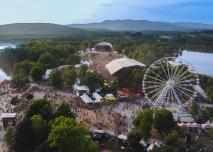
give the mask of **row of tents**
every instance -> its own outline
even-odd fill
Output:
[[[202,129],[208,129],[213,128],[213,123],[207,122],[203,124],[193,123],[178,123],[178,126],[185,128],[189,128]]]
[[[76,95],[81,97],[82,100],[87,104],[96,103],[100,103],[106,101],[115,101],[115,99],[114,95],[110,93],[111,94],[106,94],[104,97],[99,94],[98,92],[92,92],[94,93],[90,94],[90,89],[85,85],[80,85],[77,83],[76,82],[73,86],[73,89]]]

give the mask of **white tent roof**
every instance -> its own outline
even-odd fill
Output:
[[[101,42],[96,45],[97,46],[108,46],[112,48],[113,48],[112,44],[111,44],[107,42]]]
[[[2,113],[1,115],[1,119],[8,118],[15,118],[16,117],[16,113]]]
[[[89,96],[84,93],[81,97],[82,99],[86,104],[93,103],[93,101]]]
[[[119,137],[118,138],[123,140],[127,140],[127,136],[122,134],[121,134],[117,136]]]
[[[125,58],[119,58],[121,59],[117,59],[112,61],[106,65],[106,68],[110,73],[112,75],[120,70],[124,68],[137,66],[139,67],[143,67],[146,65],[144,64],[139,62],[133,59]]]
[[[106,93],[105,98],[110,98],[115,96],[111,93],[108,94],[107,95]]]
[[[94,91],[93,96],[97,101],[100,101],[104,98],[96,92],[95,93]]]
[[[98,133],[102,134],[106,132],[104,130],[94,129],[93,131],[94,133]]]
[[[87,86],[83,85],[84,86],[79,86],[79,85],[75,83],[73,86],[74,89],[80,91],[87,91],[88,93],[89,89]]]

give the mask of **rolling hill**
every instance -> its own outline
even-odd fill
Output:
[[[47,37],[64,36],[83,36],[91,33],[86,30],[76,28],[72,28],[68,26],[55,24],[45,23],[14,23],[16,24],[12,24],[0,25],[0,37],[24,37],[22,38],[29,37]]]
[[[69,25],[70,27],[86,29],[103,29],[119,31],[169,31],[192,31],[209,29],[213,29],[213,25],[209,24],[195,23],[188,23],[182,22],[178,23],[160,22],[144,20],[135,20],[128,19],[124,20],[106,20],[102,22],[98,23],[80,24],[73,24]]]
[[[147,31],[156,32],[154,31],[173,32],[178,31],[185,32],[192,31],[209,30],[213,30],[213,25],[209,24],[195,23],[189,23],[181,22],[177,23],[161,22],[156,22],[144,20],[133,20],[128,19],[124,20],[107,20],[99,23],[81,24],[61,25],[57,24],[43,23],[18,23],[12,24],[0,25],[0,39],[22,39],[29,38],[52,37],[79,37],[100,35],[109,34],[115,34],[120,32],[129,31],[136,32],[140,31],[143,32]]]
[[[192,23],[188,22],[178,22],[173,24],[177,25],[175,26],[179,26],[192,29],[198,29],[209,30],[213,30],[213,24],[209,24],[199,23],[194,23],[190,22]]]

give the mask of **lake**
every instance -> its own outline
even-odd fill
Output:
[[[9,47],[14,48],[16,48],[16,45],[11,43],[4,42],[0,42],[0,50],[2,50]]]
[[[213,53],[207,53],[195,52],[185,50],[181,52],[183,53],[178,57],[185,60],[189,62],[195,69],[199,74],[204,74],[209,76],[213,76]]]
[[[0,40],[0,51],[4,49],[9,47],[14,48],[16,48],[16,45],[11,43],[5,42],[1,42]],[[1,69],[1,64],[0,66],[0,82],[4,81],[2,80],[7,80],[11,78]]]
[[[9,80],[10,78],[0,67],[0,82],[2,82],[4,80]]]

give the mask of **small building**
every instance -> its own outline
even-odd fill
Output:
[[[191,123],[195,122],[195,121],[191,114],[187,113],[182,113],[184,114],[179,114],[179,122],[186,123]]]
[[[213,104],[207,103],[199,103],[200,108],[203,110],[205,110],[207,108],[213,108]]]
[[[73,86],[73,89],[77,96],[80,96],[84,94],[85,93],[89,93],[89,88],[86,86],[85,85],[81,86],[75,83]]]
[[[1,119],[3,122],[3,126],[4,128],[10,126],[15,126],[16,124],[16,113],[2,113],[1,115]]]
[[[104,98],[96,92],[93,93],[93,98],[95,99],[95,103],[98,103],[103,102]]]

